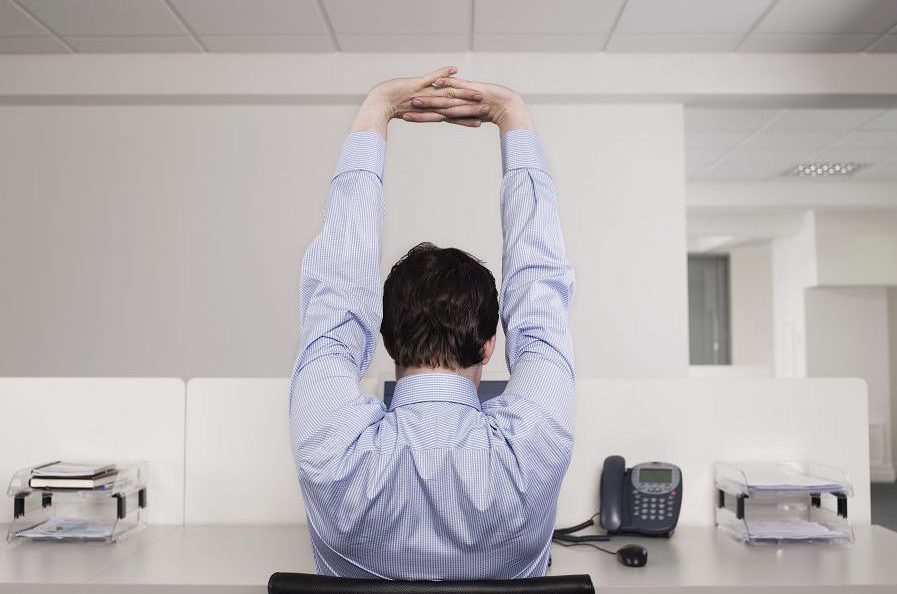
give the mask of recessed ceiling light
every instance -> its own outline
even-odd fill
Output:
[[[855,162],[806,162],[798,165],[787,173],[787,175],[802,177],[820,177],[843,176],[850,176],[854,174],[866,165]]]

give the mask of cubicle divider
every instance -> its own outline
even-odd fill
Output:
[[[4,426],[0,432],[0,494],[4,499],[8,482],[17,469],[58,459],[116,460],[145,460],[149,461],[148,522],[156,524],[181,524],[184,519],[183,504],[184,484],[185,386],[183,380],[171,378],[0,378],[0,409]],[[5,502],[0,507],[0,524],[11,522],[13,506]]]
[[[185,502],[185,523],[190,524],[285,524],[305,522],[305,513],[293,460],[288,417],[288,379],[240,379],[196,378],[187,383],[186,493]],[[377,380],[365,381],[364,388],[368,393],[377,393]]]
[[[297,476],[292,458],[288,417],[288,379],[192,379],[187,384],[187,404],[186,475],[188,483],[185,500],[185,523],[190,524],[242,524],[305,523],[305,516]]]
[[[586,380],[578,382],[576,408],[576,436],[572,461],[563,485],[558,508],[558,524],[575,524],[597,512],[600,469],[605,455],[622,454],[630,464],[650,460],[665,460],[681,466],[684,477],[684,500],[680,518],[681,525],[713,525],[712,463],[718,459],[812,459],[844,469],[857,486],[850,511],[852,521],[859,526],[870,522],[867,395],[864,381],[849,379],[726,379]],[[198,379],[189,381],[187,392],[187,523],[286,523],[303,521],[303,510],[289,443],[287,380],[251,379]]]
[[[177,379],[0,378],[0,400],[6,424],[0,435],[0,480],[6,481],[17,468],[57,458],[142,459],[150,461],[150,523],[159,524],[291,524],[305,521],[289,443],[287,379],[193,379],[186,385]],[[713,525],[712,461],[719,459],[773,459],[808,458],[845,469],[857,489],[850,506],[850,518],[856,526],[870,523],[867,389],[863,381],[846,379],[728,379],[582,380],[577,387],[576,440],[573,459],[561,492],[558,515],[559,524],[577,523],[597,512],[598,481],[604,456],[622,454],[630,464],[650,460],[667,460],[682,467],[684,478],[684,500],[680,520],[681,525]],[[10,521],[12,505],[0,507],[0,522]],[[378,391],[369,382],[368,391]]]
[[[850,519],[856,525],[870,524],[870,475],[867,389],[864,381],[855,379],[792,379],[726,378],[722,379],[592,380],[578,382],[574,455],[563,485],[558,506],[558,524],[568,525],[582,521],[597,511],[600,467],[605,456],[619,453],[631,464],[653,460],[670,461],[681,467],[683,474],[683,501],[679,525],[709,526],[714,524],[713,462],[717,460],[756,460],[809,459],[843,469],[853,482],[856,492],[850,503]]]

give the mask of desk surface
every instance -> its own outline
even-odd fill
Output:
[[[152,527],[117,545],[76,545],[49,543],[0,544],[0,592],[80,592],[145,594],[158,593],[264,593],[269,575],[275,571],[315,571],[305,527],[253,526],[193,526],[185,527]],[[897,593],[897,533],[875,526],[856,528],[856,542],[850,546],[802,545],[749,547],[717,533],[714,528],[680,528],[671,540],[622,538],[609,544],[614,546],[637,541],[649,548],[649,562],[646,568],[634,569],[617,564],[615,557],[587,548],[554,547],[552,574],[589,573],[601,592],[652,594],[663,592],[698,593],[722,591],[737,594],[774,589],[778,592],[839,592]]]

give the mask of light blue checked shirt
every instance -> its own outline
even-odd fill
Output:
[[[503,179],[501,205],[504,247],[500,305],[510,379],[505,393],[480,405],[475,384],[460,375],[445,373],[410,375],[398,380],[389,410],[379,398],[362,393],[359,386],[374,353],[382,314],[381,233],[384,206],[382,180],[386,141],[375,132],[353,132],[347,136],[332,183],[322,229],[306,252],[301,269],[301,344],[290,387],[290,418],[294,451],[318,573],[348,577],[439,580],[539,576],[546,570],[559,490],[570,459],[573,434],[574,367],[567,313],[574,293],[573,271],[565,253],[557,212],[555,191],[536,133],[513,129],[502,138]]]

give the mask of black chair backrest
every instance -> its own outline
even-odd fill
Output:
[[[342,578],[300,573],[274,573],[270,578],[268,585],[268,594],[594,594],[595,590],[589,575],[572,575],[503,580],[441,581],[398,581]]]

